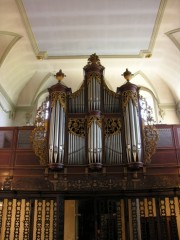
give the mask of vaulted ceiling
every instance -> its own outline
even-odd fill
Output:
[[[37,97],[56,81],[53,76],[61,68],[66,75],[64,83],[74,91],[78,88],[83,80],[83,67],[86,65],[89,55],[95,53],[100,56],[101,63],[105,68],[105,78],[109,87],[115,91],[117,87],[123,84],[124,80],[121,75],[127,67],[131,72],[135,74],[132,80],[137,84],[149,88],[155,95],[161,104],[176,104],[180,99],[180,0],[126,0],[99,0],[95,1],[79,0],[76,1],[72,0],[61,1],[57,0],[1,0],[0,5],[0,91],[13,107],[32,106],[36,101]]]

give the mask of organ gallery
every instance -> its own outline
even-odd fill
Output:
[[[58,82],[48,89],[48,96],[37,111],[35,125],[31,127],[1,128],[2,147],[0,153],[2,163],[0,179],[2,184],[0,206],[0,221],[1,239],[45,240],[66,240],[70,239],[89,240],[111,240],[179,239],[180,231],[180,203],[178,159],[180,150],[180,125],[159,125],[154,123],[151,114],[151,109],[145,105],[145,101],[140,94],[140,88],[130,81],[133,75],[127,68],[123,74],[125,83],[117,88],[116,92],[109,89],[105,81],[105,68],[101,65],[99,57],[93,53],[89,58],[87,64],[84,68],[84,78],[79,89],[75,92],[66,86],[65,75],[62,69],[54,75]],[[2,176],[6,169],[10,169],[8,176]],[[142,118],[142,111],[146,112],[146,117]],[[7,158],[11,159],[8,166]]]

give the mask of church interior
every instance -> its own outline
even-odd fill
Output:
[[[180,240],[180,66],[180,19],[179,14],[180,0],[140,0],[128,1],[118,0],[78,1],[68,0],[63,2],[56,0],[51,1],[47,0],[1,0],[0,5],[0,177],[0,239],[5,240],[171,240]]]

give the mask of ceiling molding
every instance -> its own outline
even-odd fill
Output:
[[[24,22],[25,26],[27,32],[32,46],[35,54],[38,60],[49,59],[82,59],[87,58],[90,56],[88,55],[82,55],[64,56],[48,56],[48,52],[47,51],[43,51],[39,49],[38,45],[33,32],[29,21],[26,12],[24,5],[22,1],[23,0],[16,0],[19,10]],[[148,49],[142,50],[139,51],[139,54],[118,55],[99,55],[99,57],[104,58],[147,58],[151,57],[155,42],[162,18],[167,1],[168,0],[161,0],[160,4],[156,18],[151,37]]]
[[[18,111],[22,112],[26,111],[30,112],[34,110],[34,106],[18,106],[15,108],[16,112]]]
[[[13,37],[14,38],[10,41],[9,42],[7,46],[4,50],[0,59],[0,66],[2,65],[5,59],[10,51],[14,46],[17,42],[19,40],[23,37],[22,36],[16,33],[5,31],[0,31],[0,35]]]
[[[159,103],[159,106],[163,109],[176,109],[176,104],[174,103]]]
[[[180,52],[180,41],[177,40],[174,35],[176,33],[180,33],[180,28],[179,28],[172,30],[167,32],[167,33],[164,34],[167,35],[167,36],[174,44],[178,49]]]
[[[148,49],[149,52],[152,52],[155,44],[156,39],[161,23],[164,12],[166,6],[167,0],[161,0],[159,9],[157,15],[155,23],[152,34],[150,42]]]
[[[31,29],[30,23],[26,14],[26,12],[24,6],[22,2],[22,0],[16,0],[17,5],[23,20],[25,25],[26,30],[30,40],[32,46],[35,54],[37,56],[40,51],[37,44],[35,37]]]

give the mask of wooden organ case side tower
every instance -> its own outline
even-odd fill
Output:
[[[123,74],[124,77],[127,81],[127,83],[118,88],[117,89],[117,93],[119,93],[120,97],[121,109],[122,113],[123,135],[123,146],[124,154],[123,154],[127,164],[128,168],[133,169],[131,170],[136,170],[142,167],[143,165],[143,150],[142,141],[143,143],[142,134],[142,125],[140,113],[139,96],[139,87],[129,82],[132,76],[131,72],[129,72],[127,68],[126,70]]]
[[[65,153],[65,144],[66,138],[65,131],[66,125],[67,103],[67,96],[70,91],[70,89],[63,85],[60,81],[65,77],[64,73],[60,70],[55,76],[58,81],[58,83],[48,89],[49,91],[49,99],[50,103],[49,108],[49,126],[48,131],[49,129],[48,136],[48,150],[49,156],[48,160],[49,166],[50,169],[55,170],[61,169],[64,167]]]

